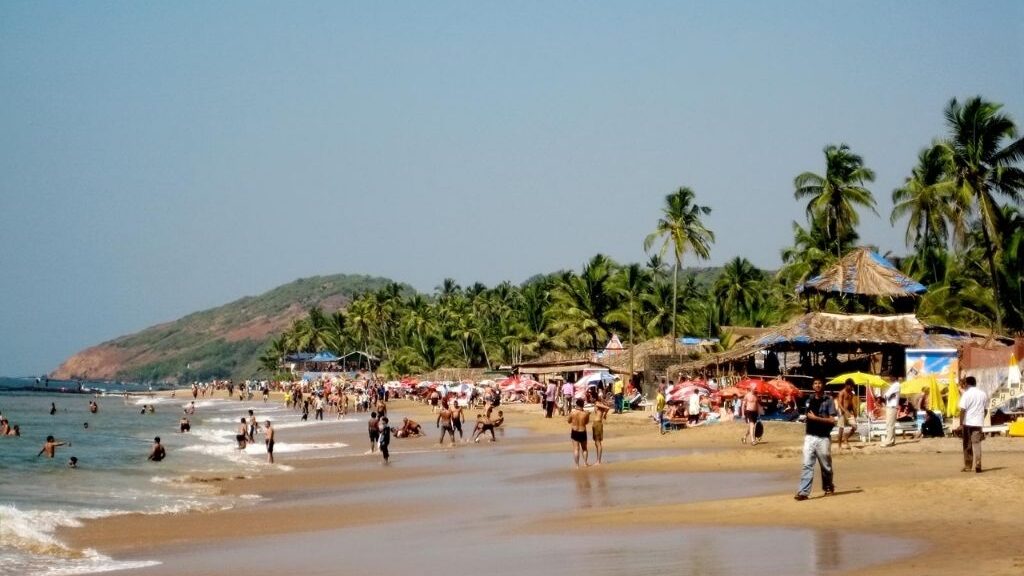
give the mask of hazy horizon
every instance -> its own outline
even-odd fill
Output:
[[[686,185],[713,211],[706,222],[718,237],[708,262],[685,261],[684,266],[718,266],[739,255],[764,268],[778,268],[781,249],[792,244],[792,221],[804,223],[804,205],[793,199],[793,177],[804,171],[824,172],[823,147],[847,142],[878,175],[871,188],[879,213],[861,212],[860,242],[903,255],[905,222],[889,225],[890,194],[912,170],[919,150],[946,133],[942,111],[950,99],[979,95],[996,102],[1024,129],[1024,2],[701,3],[501,4],[462,2],[363,4],[230,2],[169,4],[18,2],[0,3],[0,243],[0,375],[42,374],[85,347],[306,277],[341,273],[383,276],[428,292],[448,276],[463,284],[521,282],[535,274],[579,268],[597,252],[621,262],[644,262],[642,240],[654,227],[666,194]]]

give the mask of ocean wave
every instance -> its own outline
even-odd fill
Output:
[[[73,513],[63,510],[36,510],[24,511],[9,505],[0,505],[0,553],[6,573],[31,575],[36,574],[41,576],[83,574],[145,567],[160,564],[155,561],[136,561],[128,562],[116,561],[91,549],[77,550],[70,548],[56,538],[55,533],[61,527],[82,527],[82,520],[106,517],[124,512],[115,510],[81,510]]]

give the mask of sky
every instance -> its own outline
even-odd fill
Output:
[[[719,265],[739,255],[766,269],[780,266],[780,250],[792,243],[792,221],[804,222],[804,206],[793,199],[793,178],[802,171],[824,172],[823,147],[847,142],[878,175],[872,185],[880,215],[862,212],[861,241],[903,254],[905,224],[890,225],[891,193],[910,172],[919,150],[945,133],[942,111],[950,99],[979,95],[999,103],[1024,128],[1024,2],[713,2],[401,2],[59,2],[7,0],[0,10],[0,375],[39,375],[85,347],[309,276],[342,273],[380,275],[430,292],[448,276],[464,284],[520,283],[535,274],[580,267],[597,252],[623,263],[647,261],[641,242],[654,227],[667,194],[687,185],[712,212],[705,221],[717,236],[709,261],[685,264]]]

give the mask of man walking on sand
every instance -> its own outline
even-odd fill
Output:
[[[545,394],[545,418],[552,418],[553,414],[557,390],[557,385],[553,377],[547,384]]]
[[[758,443],[755,433],[756,428],[756,424],[760,416],[761,406],[760,400],[753,387],[752,387],[743,398],[742,402],[745,421],[747,424],[747,430],[741,441],[745,443],[749,440],[752,446]]]
[[[836,422],[837,411],[831,397],[824,395],[824,383],[819,377],[813,381],[813,394],[807,401],[803,455],[803,464],[799,487],[794,499],[798,501],[807,500],[812,488],[815,461],[819,464],[821,471],[821,481],[826,496],[834,494],[834,489],[830,433]]]
[[[857,430],[857,399],[854,390],[854,383],[852,379],[847,379],[844,384],[843,388],[840,392],[836,401],[838,414],[838,446],[841,450],[845,439],[847,449],[852,449],[849,440]],[[849,434],[846,433],[846,427],[850,428]]]
[[[895,445],[895,427],[898,413],[901,388],[899,380],[894,376],[890,378],[890,384],[883,395],[886,406],[886,433],[881,445],[883,447],[890,447]]]
[[[567,418],[567,421],[570,425],[571,430],[570,435],[573,445],[574,462],[577,469],[580,468],[580,454],[582,450],[584,466],[589,466],[589,458],[587,446],[587,426],[589,422],[589,414],[583,409],[585,401],[581,398],[576,400],[575,408],[570,413]]]
[[[982,442],[984,438],[982,430],[988,403],[988,397],[986,393],[977,387],[975,377],[969,376],[965,378],[966,389],[959,400],[960,417],[964,465],[962,472],[970,472],[973,467],[975,473],[982,473]]]

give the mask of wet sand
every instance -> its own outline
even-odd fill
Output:
[[[316,574],[418,574],[438,572],[446,564],[489,574],[746,574],[755,569],[758,574],[1019,574],[1024,572],[1024,554],[1017,542],[1024,511],[1019,495],[1024,487],[1024,439],[992,438],[985,442],[985,474],[961,474],[959,439],[907,440],[890,449],[861,447],[835,454],[837,495],[823,498],[818,484],[810,501],[794,502],[803,432],[799,424],[767,423],[766,442],[755,447],[740,445],[741,423],[724,423],[661,435],[643,413],[609,416],[604,466],[573,470],[565,420],[543,418],[537,406],[505,406],[506,425],[497,442],[440,447],[428,406],[400,400],[389,407],[393,423],[408,415],[423,424],[430,437],[392,440],[392,464],[384,467],[378,455],[366,455],[365,414],[351,415],[352,421],[299,430],[278,429],[279,442],[289,434],[350,445],[328,454],[280,454],[277,461],[294,469],[275,468],[252,478],[203,478],[229,496],[260,494],[260,500],[243,499],[233,510],[165,516],[131,515],[97,520],[61,534],[76,547],[91,547],[120,559],[160,559],[161,565],[131,572],[141,574],[278,574],[283,571]],[[467,437],[476,412],[467,413]]]

